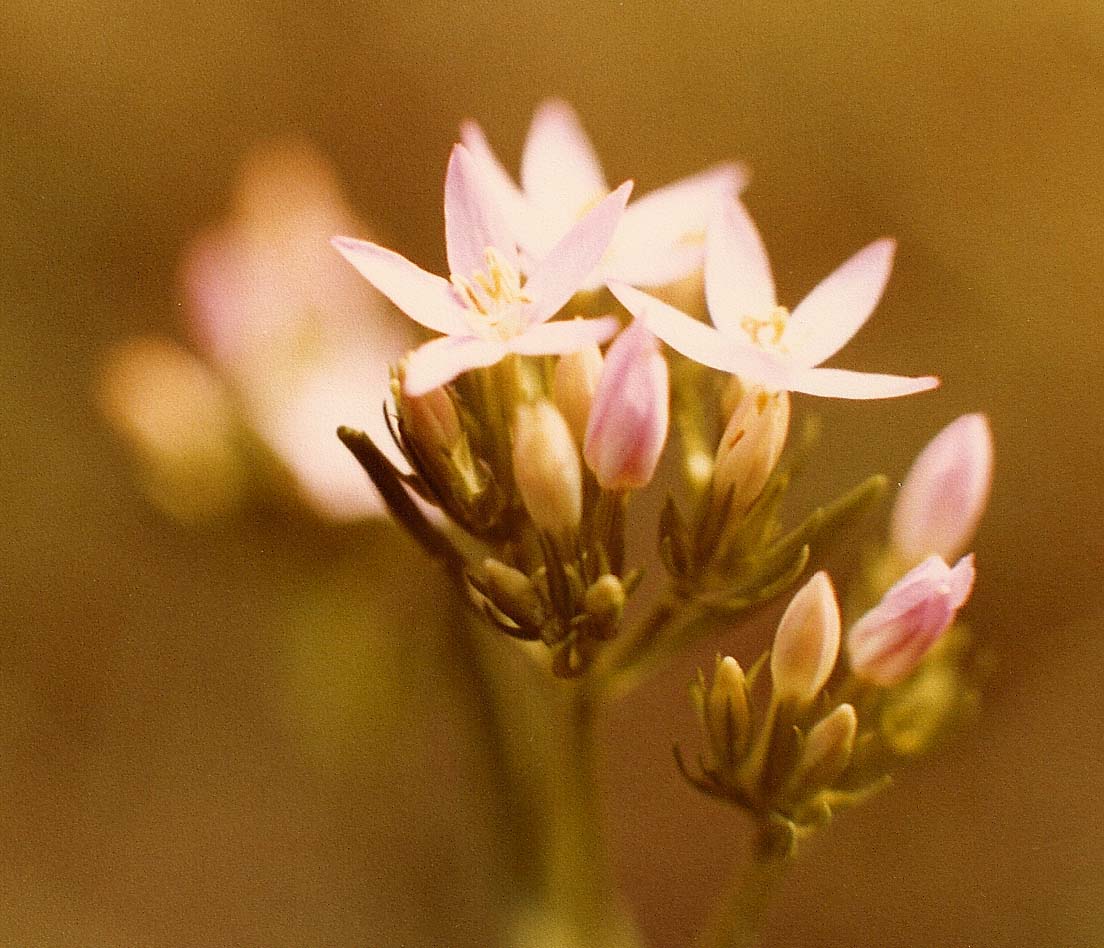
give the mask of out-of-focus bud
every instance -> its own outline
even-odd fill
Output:
[[[626,599],[625,589],[620,579],[612,574],[606,573],[601,576],[588,587],[584,596],[584,605],[585,611],[599,629],[612,629],[621,619]]]
[[[546,618],[544,604],[533,582],[523,572],[489,556],[483,563],[485,590],[492,602],[502,613],[522,627],[536,629],[542,625]]]
[[[993,442],[988,420],[982,413],[961,416],[945,428],[921,451],[906,477],[896,499],[890,521],[890,543],[898,558],[909,567],[932,555],[936,555],[951,563],[969,547],[988,500],[993,473]]]
[[[769,393],[756,386],[747,391],[736,405],[718,446],[713,471],[713,504],[715,508],[729,500],[730,514],[738,516],[747,510],[762,491],[782,452],[789,428],[790,404],[788,392]]]
[[[951,568],[939,556],[932,556],[913,569],[887,591],[880,603],[860,618],[847,633],[847,648],[850,664],[856,677],[884,687],[896,684],[913,672],[928,651],[946,631],[971,593],[975,576],[974,557],[970,553]]]
[[[936,661],[924,664],[919,673],[888,693],[880,723],[882,736],[895,753],[902,756],[913,756],[927,751],[962,711],[969,707],[976,698],[968,682],[953,665]]]
[[[750,733],[750,715],[747,683],[743,670],[737,661],[731,656],[723,657],[718,656],[712,686],[709,691],[704,706],[705,718],[714,755],[720,764],[731,766],[742,759],[747,750]]]
[[[800,708],[808,706],[822,689],[833,669],[840,647],[841,623],[838,603],[831,581],[825,571],[816,573],[794,597],[781,618],[775,637],[770,660],[774,700],[780,704],[790,704]]]
[[[808,733],[797,770],[799,783],[807,789],[829,786],[838,778],[850,762],[857,730],[857,715],[852,705],[845,703],[840,705],[814,725]]]
[[[578,452],[568,425],[556,407],[546,399],[531,404],[523,403],[517,408],[513,441],[513,459],[514,477],[524,505],[534,523],[541,529],[559,539],[566,539],[576,532],[580,523],[582,508],[582,476]]]
[[[667,365],[654,336],[640,323],[635,321],[613,341],[608,352],[592,405],[585,438],[584,455],[587,464],[602,487],[612,491],[625,491],[646,486],[651,479],[667,436],[669,416],[669,378]]]
[[[101,409],[110,422],[127,438],[141,463],[144,485],[152,500],[168,513],[184,521],[196,521],[224,513],[240,499],[245,483],[245,469],[238,442],[237,423],[230,399],[219,379],[201,362],[176,344],[154,338],[132,339],[114,352],[105,367],[98,392]]]
[[[553,400],[563,415],[580,448],[585,438],[591,406],[603,368],[603,360],[599,347],[593,344],[576,351],[562,355],[557,361],[553,382]]]

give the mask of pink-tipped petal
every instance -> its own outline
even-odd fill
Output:
[[[612,282],[607,286],[617,299],[652,332],[674,349],[691,359],[707,366],[740,376],[744,381],[775,390],[785,388],[786,370],[775,355],[751,345],[744,345],[730,338],[718,330],[694,319],[675,308],[643,292],[624,284]]]
[[[785,387],[792,391],[816,396],[849,399],[880,399],[906,396],[935,388],[941,383],[937,377],[910,377],[827,368],[813,368],[795,370],[786,382]]]
[[[735,336],[743,333],[741,322],[746,317],[766,318],[777,304],[776,290],[767,254],[756,225],[741,202],[734,198],[722,201],[710,222],[706,236],[705,265],[705,285],[708,309],[714,325],[724,333]]]
[[[546,321],[562,308],[587,279],[603,257],[621,219],[632,188],[632,181],[627,181],[601,201],[597,206],[573,227],[538,265],[524,287],[525,293],[533,301],[526,308],[526,323],[530,325]]]
[[[399,254],[369,242],[347,237],[336,237],[331,240],[334,247],[374,286],[410,317],[422,325],[436,332],[447,334],[463,333],[467,331],[466,311],[457,300],[451,284],[442,278],[426,272]]]
[[[703,264],[707,225],[719,201],[734,197],[746,185],[749,175],[745,166],[729,163],[716,166],[650,193],[628,207],[616,236],[606,268],[607,275],[632,285],[659,286],[682,278]]]
[[[885,289],[892,267],[896,244],[892,239],[885,238],[874,242],[862,249],[817,285],[794,310],[787,326],[784,341],[795,361],[808,366],[815,366],[828,359],[846,345],[872,314]]]
[[[450,336],[433,340],[419,347],[408,355],[403,388],[406,394],[412,397],[422,396],[436,388],[449,382],[466,371],[495,364],[507,354],[506,346],[498,340],[486,340],[475,337]]]
[[[893,507],[890,520],[890,541],[898,557],[908,563],[918,562],[930,554],[937,554],[949,561],[960,555],[970,544],[987,504],[993,477],[993,440],[987,417],[975,413],[960,417],[940,431],[918,455],[905,478]]]
[[[576,351],[592,344],[603,345],[618,331],[620,323],[615,317],[609,316],[593,319],[579,319],[536,324],[507,343],[510,351],[522,355],[560,355]]]
[[[450,155],[445,186],[445,214],[447,258],[451,273],[465,277],[486,269],[485,251],[492,247],[499,251],[510,265],[517,267],[516,243],[505,216],[497,203],[493,185],[489,182],[486,170],[463,145],[456,144]]]
[[[609,189],[596,154],[574,110],[563,100],[548,99],[537,108],[524,146],[521,162],[521,183],[526,195],[543,215],[555,222],[560,234],[593,202],[607,193]]]

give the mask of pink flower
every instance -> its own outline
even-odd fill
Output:
[[[372,243],[345,237],[334,237],[333,245],[360,273],[414,320],[443,336],[418,347],[408,358],[403,391],[412,396],[422,395],[466,371],[495,364],[509,354],[534,355],[562,354],[608,340],[617,330],[616,318],[548,322],[571,298],[606,251],[631,190],[631,182],[624,183],[577,223],[522,283],[515,240],[477,162],[463,145],[456,145],[450,156],[445,187],[446,246],[451,280],[428,273],[400,255]]]
[[[307,145],[293,144],[267,148],[253,154],[244,162],[230,218],[198,237],[188,249],[181,269],[188,314],[199,347],[230,389],[245,422],[286,466],[303,498],[324,516],[344,520],[384,514],[383,503],[334,433],[340,423],[362,428],[383,445],[391,443],[381,409],[390,392],[387,372],[365,369],[385,359],[398,359],[410,343],[407,327],[389,312],[384,301],[332,254],[327,242],[334,231],[357,226],[329,165]]]
[[[589,415],[584,446],[584,458],[601,486],[607,490],[622,491],[643,487],[650,482],[667,436],[669,413],[669,383],[667,362],[659,351],[654,336],[640,323],[635,321],[616,338],[607,353]]]
[[[879,240],[864,248],[813,289],[791,314],[777,303],[774,283],[766,253],[753,221],[738,200],[727,200],[710,225],[707,236],[705,278],[707,302],[713,326],[705,325],[671,306],[623,283],[611,282],[608,286],[625,307],[672,347],[695,361],[739,376],[745,382],[776,391],[784,390],[828,397],[866,399],[902,396],[936,387],[938,378],[912,378],[817,367],[841,349],[868,319],[881,296],[889,276],[895,244],[890,239]]]
[[[479,125],[469,121],[462,125],[462,141],[488,171],[488,179],[528,261],[540,262],[588,209],[604,197],[610,190],[591,143],[572,108],[562,100],[549,99],[537,108],[523,149],[519,188],[493,154]],[[742,165],[721,164],[650,194],[628,206],[605,257],[583,282],[582,289],[597,289],[608,279],[649,286],[668,284],[696,270],[702,263],[705,226],[717,201],[741,191],[749,175]]]
[[[907,677],[948,628],[971,593],[975,575],[973,554],[968,554],[951,569],[939,556],[932,556],[913,569],[887,591],[879,604],[862,616],[848,632],[847,647],[851,666],[856,676],[882,686],[892,686]]]
[[[894,504],[890,525],[890,540],[893,550],[905,564],[912,565],[933,554],[950,561],[962,554],[969,545],[988,501],[993,471],[993,442],[988,422],[984,414],[963,415],[943,429],[919,454],[907,475]]]

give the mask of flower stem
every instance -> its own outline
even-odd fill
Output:
[[[696,948],[757,948],[772,896],[788,868],[791,858],[786,848],[779,847],[767,829],[762,829],[758,834],[750,863],[736,877],[731,888],[722,898],[711,925],[698,940]]]
[[[549,895],[552,925],[561,940],[555,943],[580,948],[615,946],[626,948],[637,944],[617,904],[601,818],[601,799],[596,775],[597,759],[595,720],[597,700],[592,682],[584,679],[573,685],[562,706],[560,758],[550,770],[552,778]]]

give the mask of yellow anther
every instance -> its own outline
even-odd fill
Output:
[[[485,249],[486,271],[475,271],[469,278],[455,274],[451,274],[450,281],[470,313],[469,322],[476,333],[485,338],[509,339],[520,329],[519,305],[532,302],[522,289],[520,274],[495,247]]]
[[[779,306],[774,308],[769,316],[765,319],[749,316],[742,319],[740,325],[755,344],[768,348],[781,349],[789,314],[786,308]],[[764,340],[762,335],[765,331],[769,334]]]

